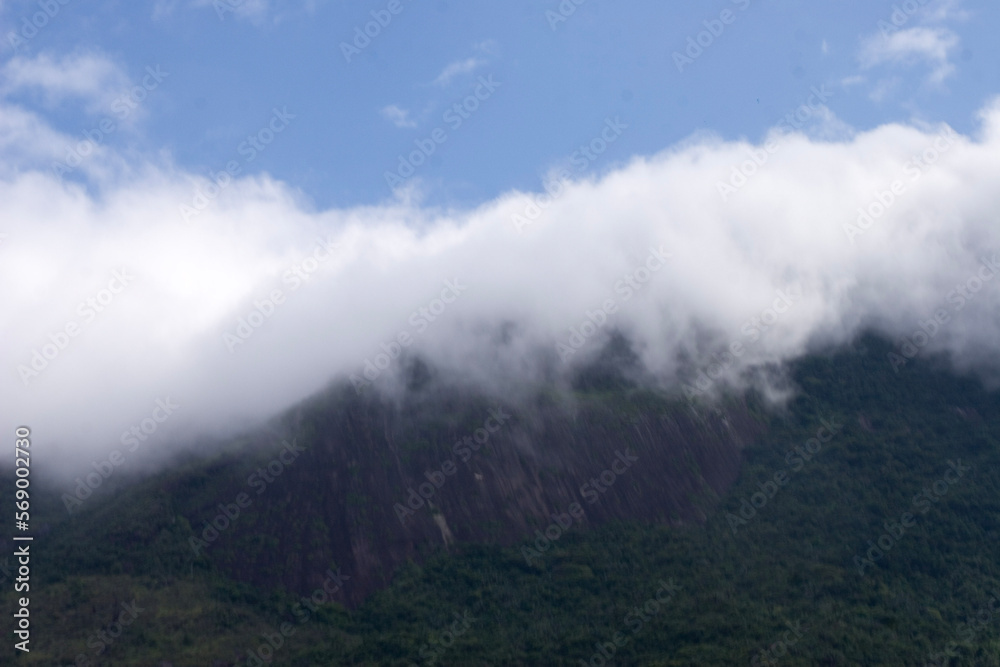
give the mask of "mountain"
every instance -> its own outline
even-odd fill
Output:
[[[726,396],[716,403],[651,389],[615,364],[598,365],[581,374],[569,390],[538,386],[506,401],[450,380],[414,361],[406,388],[388,394],[336,384],[262,428],[231,441],[221,453],[196,458],[92,498],[68,516],[55,489],[35,502],[47,527],[34,546],[37,554],[37,647],[20,661],[28,664],[243,665],[269,658],[274,665],[488,664],[581,665],[616,659],[623,664],[924,664],[948,649],[965,664],[997,664],[1000,622],[966,622],[987,606],[1000,579],[1000,515],[995,468],[1000,458],[1000,397],[972,379],[955,376],[939,359],[915,360],[898,369],[888,363],[889,343],[868,335],[852,347],[804,356],[788,370],[797,392],[786,406],[770,406],[754,392]],[[117,638],[97,633],[116,624],[129,604],[135,617]],[[3,602],[13,608],[13,593],[5,586]]]

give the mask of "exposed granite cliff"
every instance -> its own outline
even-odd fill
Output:
[[[408,394],[406,398],[391,400],[374,393],[358,396],[349,388],[340,388],[309,401],[287,415],[283,430],[305,450],[266,487],[258,481],[253,504],[205,553],[235,578],[267,587],[280,586],[306,594],[320,586],[333,562],[351,579],[338,593],[351,606],[386,584],[399,564],[455,542],[475,541],[514,544],[534,538],[558,517],[565,523],[571,505],[578,502],[584,514],[568,530],[586,529],[580,525],[629,518],[676,524],[698,520],[739,473],[742,450],[761,430],[744,401],[731,402],[724,410],[694,411],[686,404],[635,389],[576,395],[572,403],[553,397],[534,400],[529,408],[506,405],[454,389]],[[184,512],[195,533],[214,512],[214,499]],[[236,481],[232,493],[250,488]]]

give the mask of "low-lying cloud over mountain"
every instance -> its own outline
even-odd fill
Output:
[[[390,373],[400,364],[392,358],[402,347],[473,380],[504,388],[572,367],[596,353],[613,330],[628,336],[647,371],[664,384],[734,382],[750,366],[786,361],[815,345],[846,342],[869,326],[901,340],[897,366],[911,353],[947,352],[959,368],[995,373],[1000,351],[1000,102],[984,109],[976,136],[961,136],[946,127],[893,124],[831,140],[776,131],[759,145],[701,135],[656,155],[639,156],[597,178],[561,179],[554,172],[549,194],[512,192],[471,210],[437,210],[406,197],[370,207],[316,212],[292,186],[262,177],[216,175],[218,183],[178,169],[166,158],[118,154],[106,147],[91,151],[63,175],[52,168],[80,138],[62,135],[30,111],[10,105],[0,107],[0,256],[3,355],[0,432],[10,434],[19,423],[33,427],[38,464],[79,476],[94,458],[131,443],[123,434],[137,428],[152,448],[202,431],[217,432],[275,413],[336,379]]]

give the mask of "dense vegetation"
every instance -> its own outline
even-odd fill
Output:
[[[185,551],[193,529],[172,508],[180,481],[186,494],[212,483],[211,468],[200,463],[99,501],[68,521],[53,500],[51,534],[38,545],[37,577],[43,584],[32,601],[36,632],[32,653],[19,659],[23,664],[70,665],[82,654],[90,665],[244,665],[248,649],[259,647],[285,623],[295,633],[281,639],[270,665],[602,665],[614,646],[614,664],[661,665],[781,664],[786,665],[1000,665],[1000,613],[989,610],[1000,589],[1000,397],[970,379],[958,377],[926,361],[910,362],[895,373],[888,363],[886,343],[869,337],[851,349],[802,359],[792,370],[798,393],[785,410],[766,414],[767,433],[748,450],[741,479],[717,502],[706,523],[674,527],[627,522],[585,530],[573,526],[528,565],[521,549],[534,545],[533,535],[515,547],[467,544],[432,553],[398,572],[391,585],[351,612],[332,602],[305,612],[299,596],[236,584],[203,561],[194,562]],[[99,657],[87,643],[134,598],[144,610]],[[10,585],[3,585],[5,610],[13,606]]]

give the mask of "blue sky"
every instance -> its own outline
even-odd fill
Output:
[[[578,6],[566,0],[561,16],[559,2],[398,1],[397,14],[389,13],[387,0],[357,2],[237,0],[160,0],[155,3],[52,1],[59,10],[35,36],[11,47],[10,33],[41,10],[38,2],[7,0],[0,11],[3,61],[49,56],[53,62],[89,54],[117,67],[121,87],[140,81],[149,65],[170,74],[139,106],[128,130],[107,137],[108,146],[168,158],[185,170],[206,175],[236,158],[239,144],[265,126],[275,107],[296,116],[280,136],[243,169],[245,173],[265,172],[299,189],[319,208],[379,203],[393,196],[384,176],[437,127],[447,130],[447,141],[415,172],[424,203],[472,206],[512,189],[539,190],[541,175],[599,133],[606,117],[619,117],[629,128],[590,168],[599,172],[637,155],[653,155],[700,131],[755,141],[806,100],[812,86],[827,86],[829,112],[856,131],[895,121],[947,122],[962,132],[974,127],[974,112],[999,90],[1000,56],[993,29],[1000,24],[1000,6],[986,1],[926,2],[892,33],[911,33],[912,41],[889,54],[888,38],[880,35],[879,21],[890,21],[899,2],[750,0],[691,3],[587,0]],[[80,95],[53,105],[41,88],[25,84],[7,97],[38,111],[67,136],[81,136],[108,112]],[[442,119],[446,110],[472,93],[480,76],[490,77],[500,85],[460,127],[453,129]],[[731,20],[694,61],[679,71],[673,56],[728,9]],[[356,29],[374,20],[372,12],[392,20],[348,63],[341,43],[353,43]]]

